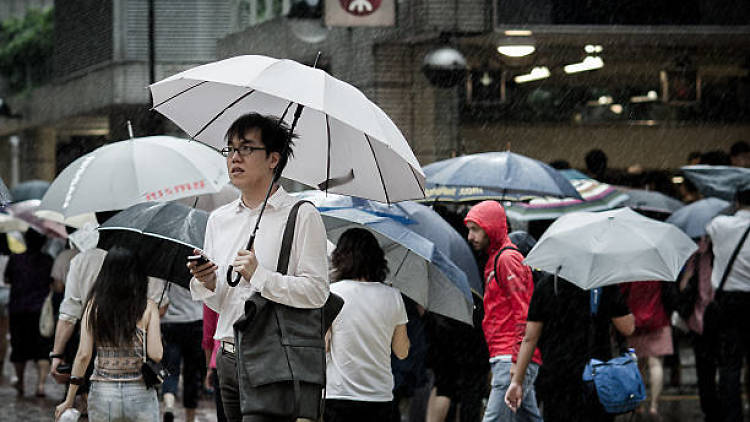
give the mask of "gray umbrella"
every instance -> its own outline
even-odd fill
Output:
[[[681,168],[684,174],[697,188],[704,197],[714,197],[730,201],[734,200],[735,193],[739,190],[750,189],[750,169],[741,167],[725,166],[696,165],[692,166],[686,166]]]
[[[99,227],[100,237],[98,246],[103,249],[108,249],[116,245],[130,248],[137,251],[148,275],[170,281],[187,288],[191,277],[186,265],[186,258],[193,254],[193,249],[202,249],[208,217],[207,212],[173,202],[163,203],[147,202],[132,206],[112,217]]]
[[[671,214],[685,205],[682,202],[669,196],[659,192],[639,189],[633,189],[631,190],[622,190],[630,197],[622,205],[635,210],[653,212],[664,214]]]

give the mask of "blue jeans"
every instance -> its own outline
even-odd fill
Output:
[[[526,371],[526,375],[523,385],[523,399],[521,405],[515,414],[505,403],[505,396],[510,384],[510,375],[511,361],[497,360],[491,363],[492,381],[491,391],[485,412],[483,422],[490,422],[527,421],[542,422],[543,420],[538,408],[535,394],[534,383],[538,373],[539,367],[536,363],[530,363]]]
[[[159,406],[156,389],[147,389],[143,381],[129,382],[114,382],[92,381],[88,400],[88,413],[90,422],[110,421],[115,420],[137,422],[159,422]]]

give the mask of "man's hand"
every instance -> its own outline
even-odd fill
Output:
[[[62,374],[56,371],[57,369],[62,362],[63,362],[61,358],[53,358],[50,369],[50,374],[53,378],[58,384],[64,384],[69,380],[70,374]]]
[[[522,401],[523,397],[523,390],[521,385],[516,382],[511,382],[511,383],[507,391],[506,390],[505,401],[506,405],[515,413],[518,409]]]
[[[201,265],[197,265],[197,263],[188,261],[187,266],[193,276],[205,286],[208,290],[214,291],[216,286],[216,271],[218,267],[211,261],[205,263]],[[197,255],[202,252],[196,249],[192,252]]]
[[[258,266],[258,262],[256,257],[254,251],[240,250],[237,256],[232,264],[234,272],[239,273],[245,280],[249,281],[253,275]]]

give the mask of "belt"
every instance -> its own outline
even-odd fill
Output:
[[[236,351],[235,346],[233,343],[222,341],[221,344],[223,352],[231,354],[235,354]]]

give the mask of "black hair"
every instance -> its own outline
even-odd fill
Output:
[[[746,153],[750,152],[750,146],[747,142],[743,141],[738,141],[731,146],[729,155],[732,157]]]
[[[275,172],[275,179],[278,179],[282,173],[289,159],[293,154],[294,139],[296,136],[291,131],[287,124],[275,116],[266,116],[256,113],[250,113],[241,116],[233,122],[226,133],[226,143],[229,144],[233,138],[237,137],[243,139],[247,130],[257,129],[260,131],[261,141],[266,149],[266,157],[271,153],[275,152],[280,154],[280,159]]]
[[[725,151],[719,150],[714,150],[702,154],[701,159],[701,164],[712,165],[729,165],[731,161],[729,155]]]
[[[749,206],[750,206],[750,187],[744,187],[740,189],[742,190],[738,190],[735,195],[735,198],[739,205],[744,207]]]
[[[115,246],[109,250],[87,300],[87,306],[90,306],[87,322],[94,339],[95,344],[119,347],[127,346],[132,344],[137,324],[146,309],[147,301],[148,280],[142,265],[138,260],[133,252],[123,247]]]
[[[340,237],[331,259],[334,269],[333,278],[335,282],[344,279],[357,279],[362,278],[371,282],[384,282],[389,271],[385,255],[374,235],[366,229],[358,228],[352,228],[345,231]]]
[[[599,175],[603,173],[607,169],[608,161],[607,155],[600,149],[594,149],[585,154],[585,161],[587,169],[594,174]]]
[[[569,169],[571,168],[570,163],[566,160],[562,159],[558,159],[553,161],[552,161],[548,164],[555,169],[561,170],[565,169]]]
[[[700,160],[702,156],[702,153],[698,151],[693,151],[688,154],[687,161],[688,163],[693,161],[694,159],[698,159]]]
[[[27,252],[32,253],[37,253],[41,251],[46,241],[46,237],[32,228],[29,228],[24,235],[24,241],[26,248]]]

